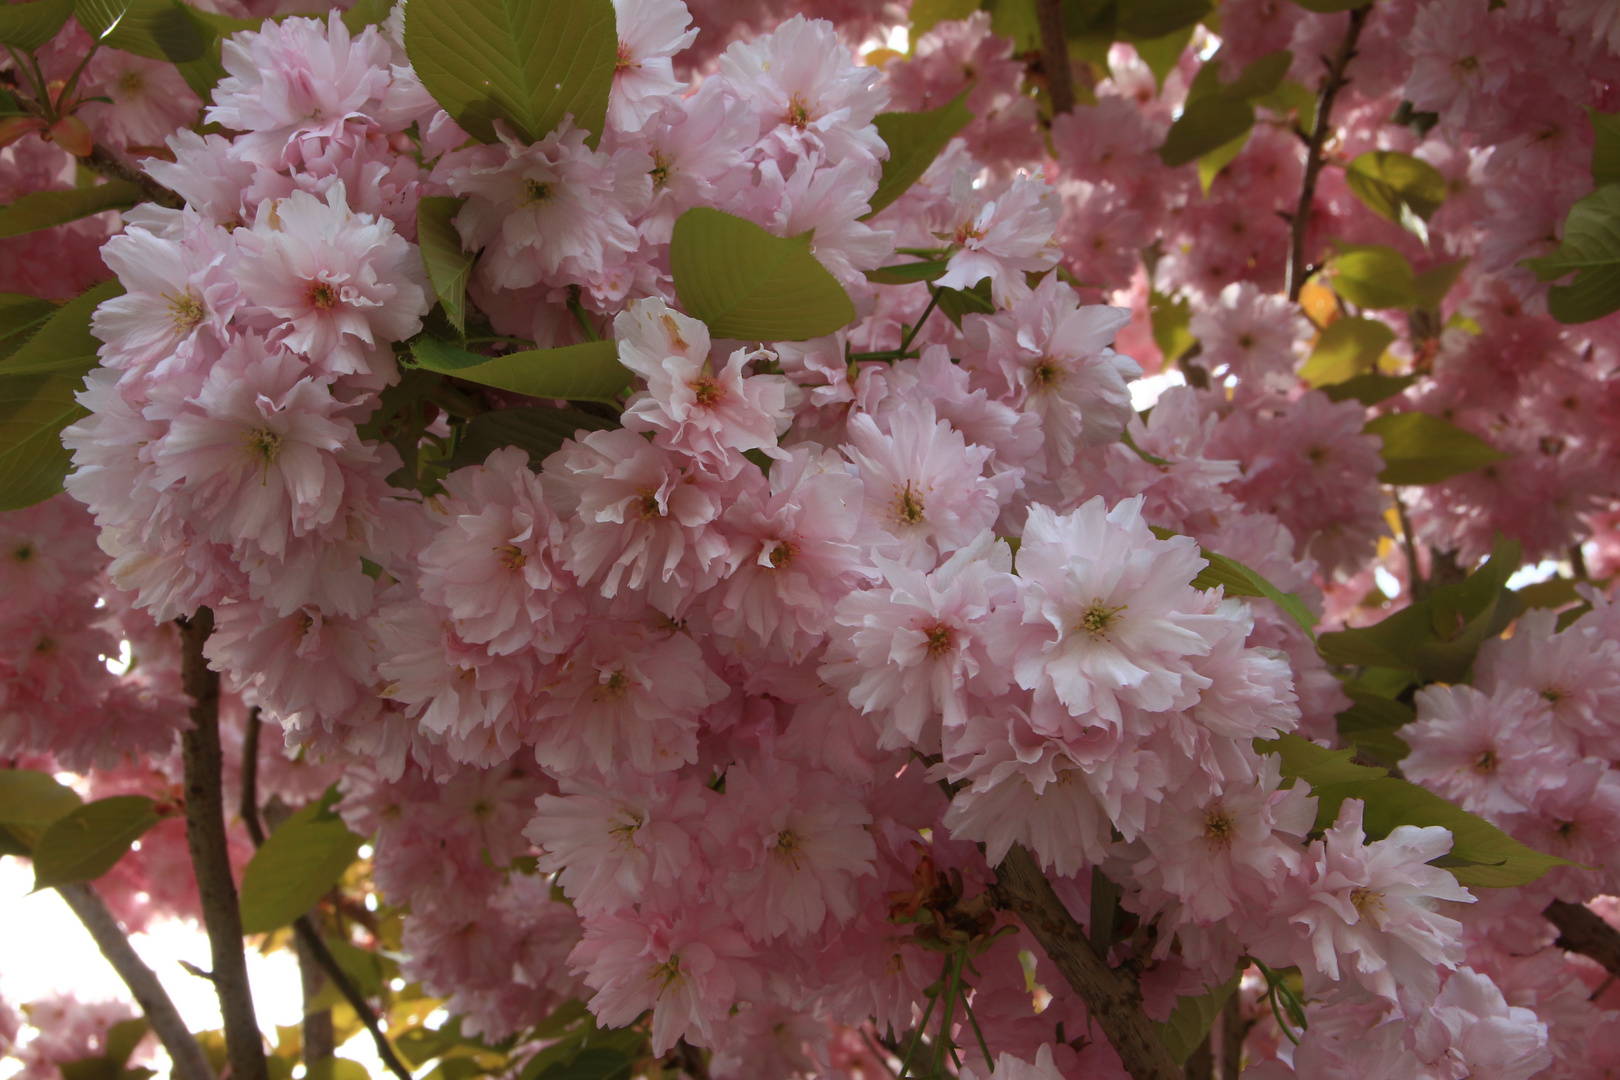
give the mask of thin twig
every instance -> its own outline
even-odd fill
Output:
[[[293,921],[301,953],[306,952],[339,990],[372,1036],[380,1059],[399,1080],[412,1080],[410,1071],[400,1060],[381,1028],[376,1012],[338,963],[310,918],[306,914]],[[261,725],[259,710],[250,710],[244,741],[240,814],[256,848],[262,846],[266,838],[259,816],[256,780],[259,736]]]
[[[120,977],[141,1008],[148,1023],[172,1060],[175,1080],[214,1080],[213,1071],[201,1047],[190,1032],[155,974],[134,951],[114,916],[89,882],[57,886],[57,891],[89,932],[104,956]]]
[[[1332,110],[1335,99],[1347,81],[1345,73],[1350,61],[1356,54],[1356,44],[1373,6],[1369,3],[1352,11],[1346,35],[1335,55],[1328,62],[1328,70],[1318,96],[1315,123],[1307,143],[1307,158],[1300,199],[1291,221],[1291,240],[1287,279],[1287,291],[1290,301],[1297,301],[1306,277],[1307,265],[1305,253],[1306,238],[1318,179],[1325,162],[1323,150],[1332,129]]]
[[[1428,583],[1423,577],[1419,566],[1413,527],[1404,502],[1398,491],[1394,495],[1398,518],[1401,527],[1403,549],[1407,563],[1408,587],[1413,601],[1421,601],[1426,597],[1429,591]]]
[[[1141,997],[1136,988],[1097,957],[1087,936],[1064,905],[1029,852],[1015,843],[996,871],[995,893],[1002,907],[1018,916],[1068,981],[1119,1056],[1126,1070],[1135,1080],[1184,1080],[1184,1075],[1143,1010]]]
[[[1072,111],[1075,104],[1073,73],[1068,50],[1068,44],[1063,12],[1063,0],[1034,0],[1041,45],[1041,62],[1054,117]]]
[[[232,1080],[268,1080],[262,1037],[257,1025],[246,965],[238,897],[230,865],[222,793],[222,754],[219,735],[220,676],[209,669],[203,650],[214,624],[212,611],[204,606],[191,619],[179,618],[183,690],[194,702],[189,713],[193,726],[182,734],[187,835],[205,926],[210,941],[212,978],[221,1008]]]

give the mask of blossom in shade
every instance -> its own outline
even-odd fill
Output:
[[[1433,1004],[1426,1009],[1414,1026],[1415,1055],[1441,1077],[1476,1077],[1482,1080],[1528,1080],[1553,1064],[1554,1056],[1548,1037],[1548,1026],[1532,1008],[1508,1004],[1501,989],[1490,978],[1465,966],[1450,973]]]
[[[1461,685],[1424,687],[1415,694],[1416,720],[1397,731],[1411,749],[1401,764],[1403,774],[1472,812],[1488,816],[1517,813],[1527,809],[1543,776],[1562,771],[1577,758],[1571,737],[1556,738],[1548,704],[1531,688],[1504,686],[1492,695]]]
[[[950,192],[953,217],[942,238],[960,247],[949,257],[945,274],[934,282],[937,287],[969,289],[988,277],[995,307],[1005,307],[1031,293],[1025,274],[1051,269],[1062,253],[1054,235],[1062,209],[1061,202],[1042,174],[1018,175],[993,198],[987,198],[973,186],[973,177],[965,171],[957,173]]]

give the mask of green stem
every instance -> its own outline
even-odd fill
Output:
[[[963,1006],[989,1071],[994,1072],[994,1063],[986,1042],[976,1018],[964,992],[963,999]]]
[[[942,294],[942,290],[930,288],[931,300],[916,323],[905,336],[898,351],[903,355],[908,349],[923,325],[936,307]]]
[[[947,957],[944,979],[946,984],[942,995],[945,999],[941,1028],[936,1044],[933,1063],[931,1069],[931,1076],[938,1078],[942,1076],[943,1060],[946,1047],[950,1044],[950,1030],[957,985],[956,970],[956,958],[954,954]]]
[[[915,1052],[920,1047],[925,1030],[933,1010],[939,999],[938,994],[929,998],[929,1003],[915,1032],[911,1045],[902,1061],[900,1069],[897,1075],[897,1080],[904,1080]]]

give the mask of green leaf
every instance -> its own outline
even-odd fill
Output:
[[[1164,82],[1170,71],[1175,69],[1192,38],[1197,25],[1191,24],[1179,30],[1151,39],[1132,37],[1130,42],[1140,58],[1155,76],[1156,90],[1162,93]]]
[[[1436,483],[1510,457],[1477,436],[1445,420],[1427,413],[1413,411],[1374,417],[1365,426],[1363,431],[1380,437],[1385,468],[1378,476],[1382,482],[1397,485],[1416,485]]]
[[[379,24],[385,21],[391,13],[392,7],[390,0],[358,0],[355,4],[342,13],[341,18],[351,35],[358,35],[366,26]]]
[[[960,329],[962,317],[968,314],[992,314],[996,311],[988,278],[984,278],[970,289],[962,290],[950,288],[938,288],[940,310]]]
[[[608,420],[575,410],[537,406],[495,410],[479,415],[464,426],[455,454],[444,464],[448,470],[483,463],[494,450],[507,446],[518,446],[528,453],[531,467],[537,469],[544,458],[560,449],[565,441],[576,436],[581,431],[603,430],[617,426]]]
[[[607,1047],[587,1047],[570,1061],[552,1064],[536,1075],[536,1080],[629,1080],[632,1074],[634,1062],[620,1050]]]
[[[110,797],[80,806],[55,821],[44,830],[34,848],[35,890],[98,878],[112,868],[136,840],[161,819],[149,797],[136,795]]]
[[[1022,53],[1040,50],[1040,30],[1034,0],[981,0],[981,8],[991,14],[991,30],[998,36],[1012,40],[1015,44],[1015,51]]]
[[[1360,153],[1346,168],[1345,178],[1348,188],[1374,213],[1393,223],[1403,225],[1427,243],[1426,223],[1446,198],[1448,187],[1444,176],[1430,164],[1405,153],[1379,150]]]
[[[210,43],[209,36],[188,13],[187,6],[174,0],[78,0],[74,11],[79,23],[91,37],[100,41],[102,45],[144,57],[181,64],[202,59]]]
[[[418,240],[424,264],[435,294],[443,305],[447,317],[458,333],[465,332],[466,290],[476,255],[463,250],[460,234],[452,222],[467,200],[444,196],[429,196],[419,200],[417,215]]]
[[[1166,165],[1174,167],[1186,164],[1247,134],[1255,121],[1254,107],[1247,101],[1232,99],[1220,94],[1214,94],[1190,103],[1172,126],[1163,145],[1157,150]]]
[[[1178,1065],[1183,1065],[1209,1034],[1225,1005],[1240,985],[1242,973],[1240,969],[1225,983],[1195,997],[1178,996],[1176,1007],[1167,1021],[1155,1023],[1161,1037]]]
[[[78,795],[46,773],[30,770],[0,769],[0,825],[12,840],[21,845],[21,850],[7,853],[27,854],[43,833],[51,824],[84,804]]]
[[[1427,311],[1438,311],[1445,297],[1456,283],[1468,261],[1464,259],[1440,264],[1414,277],[1414,291],[1419,309]]]
[[[910,26],[909,39],[913,50],[919,37],[941,22],[966,19],[979,9],[979,0],[914,0],[909,9]]]
[[[1594,150],[1591,170],[1595,188],[1609,184],[1620,183],[1620,113],[1603,113],[1587,106],[1587,112],[1594,131]]]
[[[565,347],[514,352],[492,359],[435,339],[421,338],[412,345],[412,356],[419,367],[477,383],[539,398],[611,402],[629,385],[633,375],[617,361],[616,343],[610,340],[583,343]]]
[[[1395,339],[1395,332],[1383,322],[1368,318],[1339,318],[1323,330],[1299,374],[1313,389],[1339,383],[1375,371],[1378,359]]]
[[[1174,298],[1153,290],[1149,299],[1149,310],[1154,340],[1163,354],[1166,364],[1173,363],[1188,352],[1197,342],[1190,332],[1190,304],[1185,297]]]
[[[1416,381],[1417,375],[1389,376],[1375,373],[1357,376],[1339,383],[1323,386],[1322,391],[1331,400],[1335,402],[1354,399],[1368,406],[1375,405],[1403,391]]]
[[[1576,591],[1576,586],[1582,582],[1571,578],[1554,577],[1547,580],[1522,587],[1515,591],[1526,608],[1559,608],[1576,602],[1582,598]]]
[[[42,191],[25,195],[0,210],[0,238],[12,237],[52,227],[111,209],[128,209],[141,200],[142,194],[138,186],[130,182],[114,180],[88,188]]]
[[[6,358],[27,340],[28,335],[35,331],[58,310],[58,305],[49,300],[18,294],[0,293],[0,362]]]
[[[898,112],[878,114],[874,119],[879,133],[889,150],[889,158],[883,163],[879,186],[870,201],[870,211],[863,219],[870,218],[894,202],[922,176],[944,148],[974,117],[964,103],[970,90],[965,90],[946,105],[930,111],[912,113]]]
[[[34,335],[0,362],[0,376],[48,374],[71,374],[81,378],[96,365],[100,341],[90,332],[90,318],[101,302],[124,294],[122,286],[114,280],[100,284],[54,310]]]
[[[60,443],[61,430],[88,413],[74,400],[83,383],[81,376],[34,374],[0,378],[0,511],[19,509],[39,503],[62,491],[62,482],[71,467],[71,455]]]
[[[1293,59],[1291,51],[1283,48],[1264,55],[1246,65],[1234,81],[1221,87],[1220,95],[1232,100],[1250,100],[1271,94],[1278,90],[1287,74]]]
[[[1198,588],[1205,589],[1222,586],[1226,595],[1269,599],[1274,602],[1299,625],[1314,640],[1315,616],[1297,595],[1280,591],[1260,574],[1234,559],[1203,549],[1203,554],[1209,565],[1193,579],[1192,584]]]
[[[1317,100],[1316,93],[1302,83],[1285,79],[1276,89],[1267,94],[1257,96],[1254,100],[1257,105],[1267,108],[1283,116],[1293,114],[1300,129],[1308,131],[1314,130]]]
[[[121,1066],[125,1065],[149,1029],[147,1021],[141,1017],[115,1023],[109,1030],[105,1041],[106,1057]]]
[[[1352,10],[1369,4],[1372,0],[1293,0],[1297,5],[1307,10],[1320,14],[1329,14]]]
[[[1230,142],[1198,158],[1198,174],[1202,193],[1207,196],[1214,180],[1225,167],[1240,154],[1247,144],[1250,135],[1247,131]]]
[[[1279,755],[1282,776],[1302,779],[1314,789],[1333,784],[1365,782],[1387,776],[1387,769],[1359,765],[1353,761],[1354,751],[1350,749],[1331,750],[1320,747],[1299,736],[1284,732],[1277,740],[1257,740],[1254,745],[1258,753]]]
[[[1392,766],[1397,764],[1410,752],[1407,743],[1395,734],[1396,730],[1415,719],[1415,713],[1411,707],[1393,699],[1347,686],[1344,691],[1352,700],[1351,707],[1337,714],[1337,728],[1341,738],[1355,746],[1357,751]]]
[[[1572,272],[1577,275],[1570,285],[1555,285],[1548,291],[1549,312],[1560,322],[1570,324],[1591,321],[1620,309],[1620,183],[1610,183],[1599,188],[1574,204],[1564,224],[1562,244],[1552,255],[1522,260],[1521,264],[1534,270],[1541,281],[1554,281]]]
[[[522,143],[544,140],[571,112],[575,125],[588,131],[587,142],[594,150],[603,131],[619,42],[612,0],[410,0],[405,21],[405,49],[423,86],[463,129],[484,143],[497,142],[495,120],[504,121]]]
[[[1132,38],[1157,39],[1184,30],[1188,31],[1213,10],[1213,5],[1207,0],[1120,0],[1117,29]]]
[[[267,933],[291,922],[308,911],[336,883],[355,858],[363,839],[349,831],[342,820],[325,811],[324,801],[309,804],[290,816],[266,841],[253,856],[243,874],[241,893],[241,914],[244,933]]]
[[[856,311],[846,291],[813,256],[810,232],[791,238],[776,237],[749,221],[702,206],[684,212],[675,224],[669,251],[675,290],[686,312],[706,323],[715,337],[763,341],[806,340],[835,332],[855,319]]]
[[[1330,285],[1340,297],[1363,308],[1412,308],[1417,302],[1413,272],[1407,260],[1395,249],[1381,245],[1357,245],[1335,242],[1340,252],[1329,263]]]
[[[864,272],[867,279],[880,284],[898,285],[935,280],[946,272],[948,260],[942,259],[932,259],[892,265]]]
[[[31,3],[0,5],[0,42],[25,52],[33,52],[51,41],[74,13],[74,0],[37,0]]]
[[[323,1058],[307,1066],[305,1080],[372,1080],[365,1067],[356,1061],[331,1055]]]

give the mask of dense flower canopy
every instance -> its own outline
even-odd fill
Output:
[[[185,917],[239,953],[233,867],[249,932],[298,923],[301,963],[371,973],[345,1006],[410,1063],[451,1079],[572,1077],[1163,1077],[1584,1079],[1616,1072],[1620,913],[1620,612],[1606,592],[1620,558],[1620,296],[1612,296],[1620,186],[1620,17],[1594,0],[1223,0],[1216,6],[831,2],[805,14],[772,0],[533,0],[518,18],[483,0],[411,0],[310,16],[257,0],[172,5],[200,52],[174,64],[139,5],[111,22],[43,0],[0,8],[7,115],[0,124],[0,373],[9,478],[0,481],[0,849],[136,930]],[[32,1080],[124,1047],[120,1006],[66,999],[0,1008],[0,1037]],[[67,814],[141,814],[94,873],[49,877]],[[316,1065],[316,1035],[266,1051],[224,1008],[231,1080]],[[199,1076],[147,1007],[175,1077]],[[282,912],[264,891],[273,872],[298,904]]]

